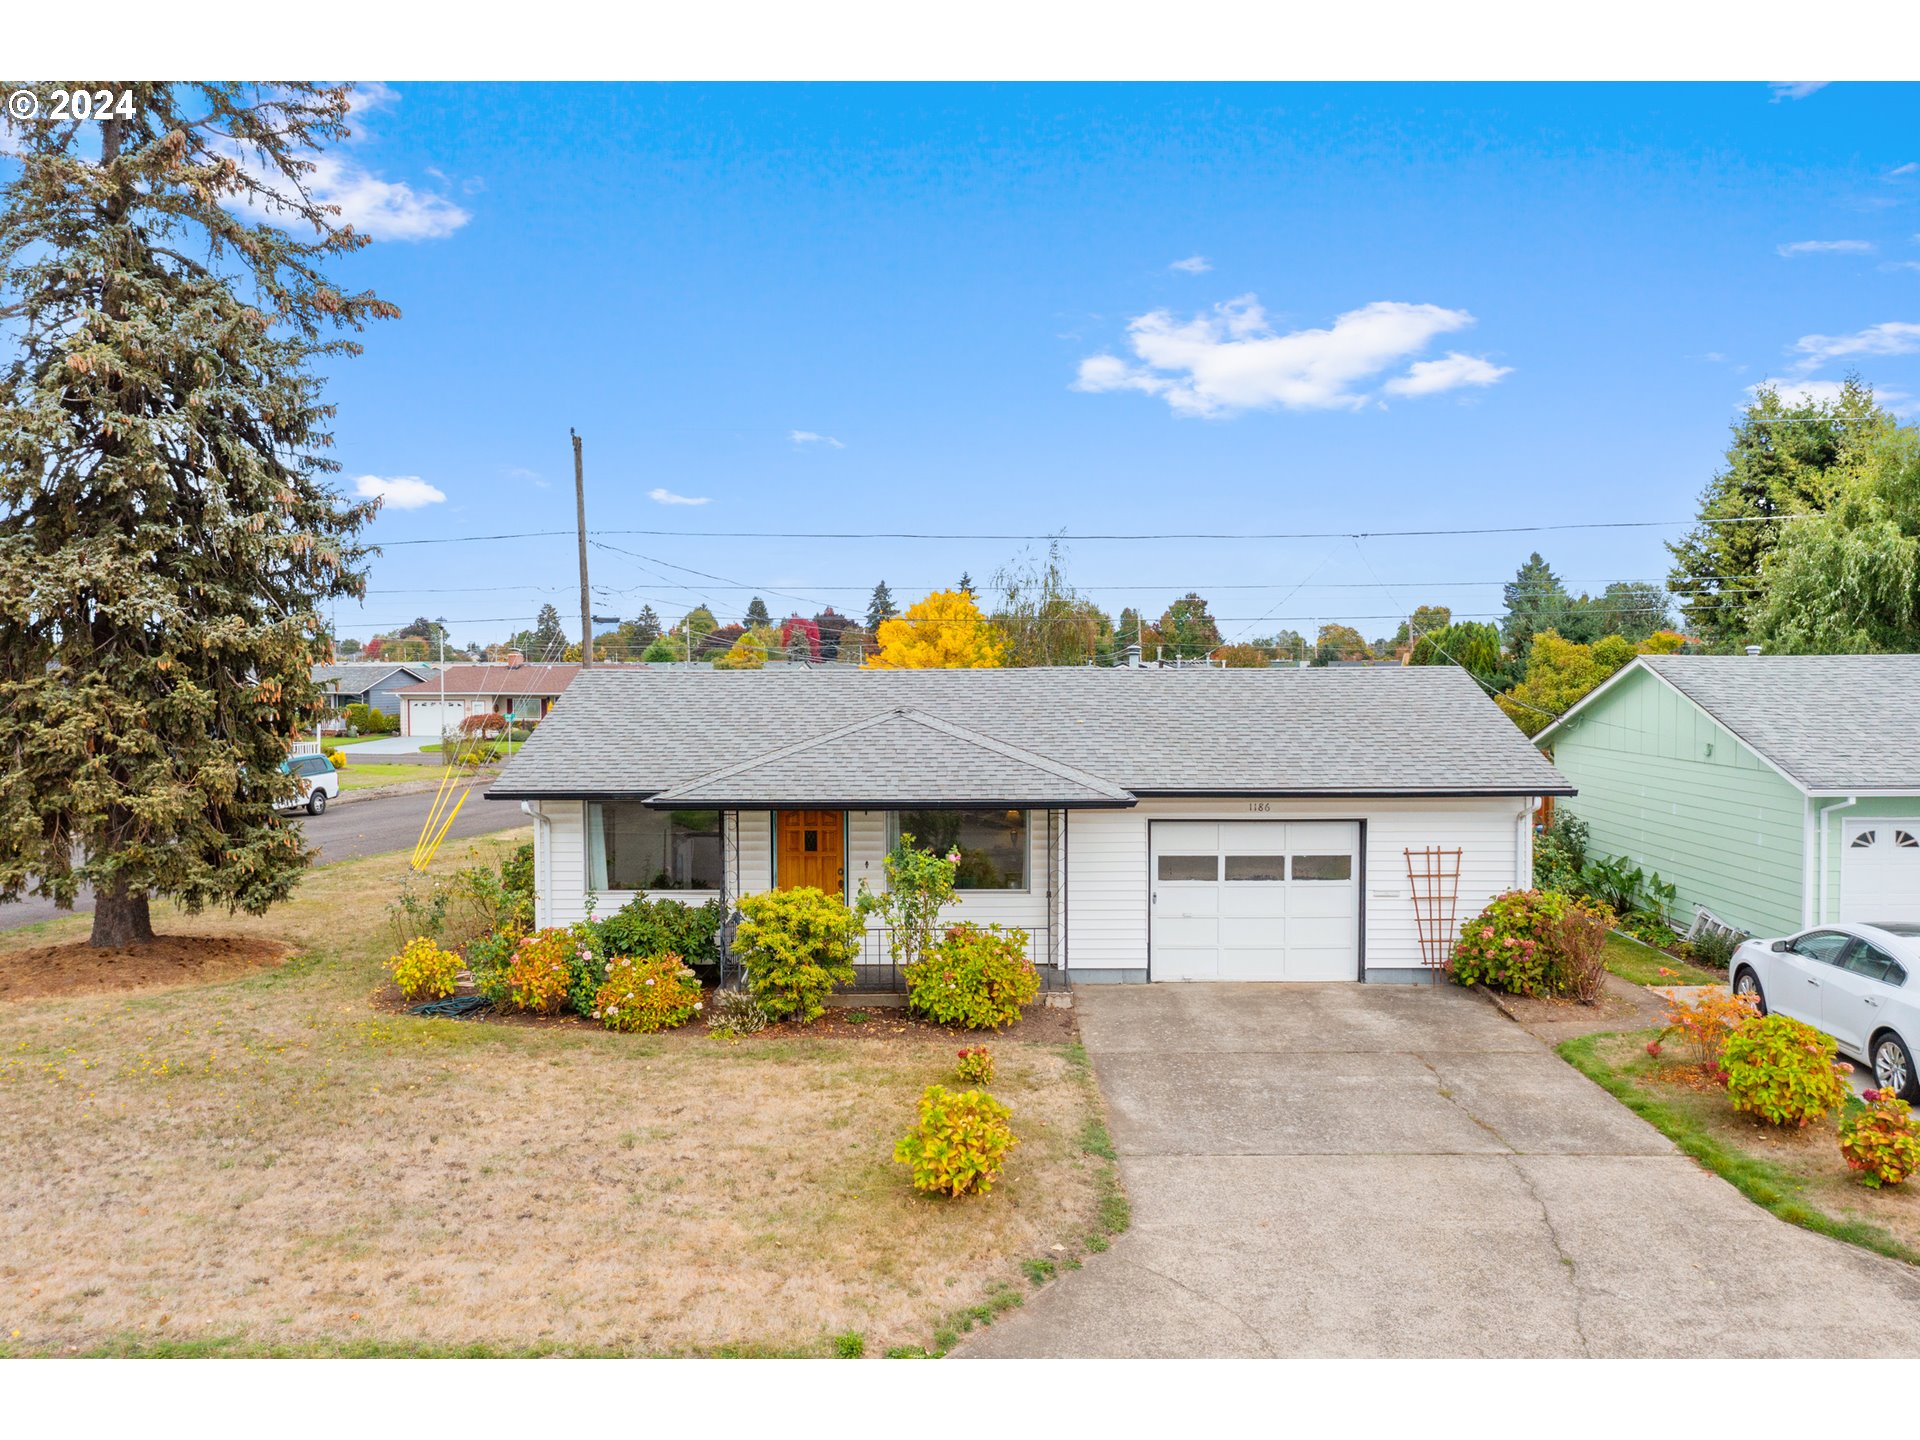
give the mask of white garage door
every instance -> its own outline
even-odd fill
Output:
[[[422,738],[423,743],[439,740],[446,731],[457,729],[467,713],[465,701],[432,701],[408,700],[407,704],[409,713],[408,734]]]
[[[1355,981],[1359,974],[1358,824],[1351,822],[1178,822],[1153,822],[1150,860],[1151,980]]]
[[[1847,820],[1843,822],[1839,919],[1846,921],[1920,921],[1920,818],[1885,820]]]

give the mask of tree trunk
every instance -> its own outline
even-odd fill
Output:
[[[97,893],[89,945],[95,948],[113,948],[151,943],[154,938],[151,924],[148,895],[144,892],[129,894],[126,882],[122,879],[116,881],[110,890]]]

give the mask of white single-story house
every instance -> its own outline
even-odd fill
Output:
[[[1055,668],[899,672],[829,666],[777,670],[589,669],[487,792],[492,801],[518,801],[534,817],[538,923],[552,926],[610,912],[638,895],[694,901],[808,884],[847,896],[884,886],[883,856],[901,833],[962,856],[954,918],[1023,928],[1050,981],[1405,980],[1427,976],[1459,924],[1500,892],[1531,884],[1532,817],[1538,798],[1572,789],[1464,672],[1453,667],[1229,670]]]
[[[1920,686],[1920,654],[1812,656],[1642,656],[1593,691],[1535,738],[1580,791],[1571,808],[1589,828],[1590,854],[1623,855],[1675,885],[1683,923],[1701,910],[1723,924],[1757,935],[1782,935],[1831,921],[1920,922],[1920,726],[1913,713]]]
[[[329,710],[340,711],[354,704],[365,704],[385,715],[398,717],[401,709],[398,693],[428,680],[432,672],[426,666],[378,661],[372,662],[346,662],[313,666],[311,672],[314,683],[322,689]]]
[[[399,691],[402,735],[436,738],[454,732],[470,716],[491,713],[522,721],[540,721],[582,669],[577,663],[529,664],[515,653],[501,662],[449,665],[421,684]]]

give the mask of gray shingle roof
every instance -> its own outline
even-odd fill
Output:
[[[1128,791],[1091,774],[918,711],[904,708],[885,712],[696,779],[653,797],[655,805],[777,806],[801,796],[818,805],[832,808],[1003,804],[1076,806],[1131,805],[1135,799]]]
[[[828,666],[776,670],[592,669],[580,674],[488,793],[495,798],[644,798],[775,751],[905,707],[1137,794],[1570,794],[1572,788],[1463,671],[1451,666],[1363,669],[1178,670],[1073,668],[902,672]],[[795,804],[820,797],[798,793],[781,798]],[[1009,775],[1031,762],[1007,760]],[[951,751],[952,736],[931,742]]]
[[[1920,699],[1920,655],[1770,656],[1668,656],[1642,656],[1640,663],[1658,674],[1763,756],[1813,791],[1920,790],[1920,724],[1914,715]]]
[[[387,676],[397,671],[403,671],[418,680],[427,672],[399,662],[387,661],[383,662],[352,662],[329,665],[314,665],[311,672],[314,683],[347,694],[362,694]]]

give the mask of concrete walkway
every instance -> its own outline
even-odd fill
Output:
[[[965,1343],[957,1354],[983,1356],[1851,1356],[1920,1354],[1920,1273],[1778,1221],[1678,1153],[1659,1135],[1481,999],[1452,987],[1163,985],[1079,988],[1075,1007],[1105,1096],[1135,1223],[1113,1246]]]

